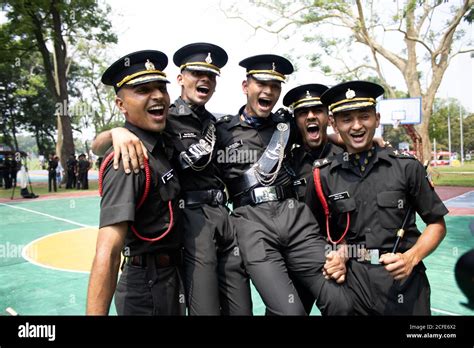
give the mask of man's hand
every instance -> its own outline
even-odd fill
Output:
[[[391,146],[390,142],[386,141],[381,137],[374,137],[373,140],[373,142],[377,144],[379,147],[383,148],[387,147],[391,147]]]
[[[339,250],[337,251],[331,251],[326,257],[326,261],[323,267],[323,274],[326,279],[334,279],[339,285],[345,281],[346,269],[345,263],[347,259],[345,258],[344,253]]]
[[[405,253],[399,253],[395,254],[391,253],[384,254],[380,257],[379,262],[385,265],[385,269],[390,273],[395,280],[402,280],[406,278],[411,274],[413,269],[416,264],[413,257],[407,252]]]
[[[114,169],[118,169],[120,156],[122,156],[122,160],[124,169],[127,174],[131,173],[130,162],[135,173],[138,173],[140,169],[144,169],[144,158],[148,159],[147,150],[139,138],[129,131],[127,129],[119,127],[111,130],[111,133],[114,151]]]

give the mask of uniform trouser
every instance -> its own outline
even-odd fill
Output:
[[[185,315],[185,301],[184,288],[180,271],[179,266],[173,266],[161,268],[143,268],[131,265],[124,265],[123,271],[118,282],[115,294],[115,304],[118,315]]]
[[[55,172],[53,173],[48,173],[48,191],[51,192],[53,186],[53,188],[55,192],[57,191],[56,178],[56,174]]]
[[[233,210],[233,222],[237,232],[237,238],[245,267],[267,308],[267,312],[276,315],[302,315],[306,314],[289,274],[297,278],[300,283],[310,291],[316,300],[316,304],[323,315],[344,315],[351,314],[352,307],[346,284],[338,285],[332,280],[326,280],[321,272],[325,261],[325,254],[329,249],[323,238],[319,234],[319,227],[312,213],[306,205],[295,200],[289,199],[282,202],[272,202],[264,203],[254,206],[246,205]]]
[[[249,278],[243,267],[242,260],[236,242],[235,233],[232,228],[228,210],[223,206],[213,206],[204,204],[196,207],[186,207],[183,211],[184,241],[184,276],[189,315],[252,315],[252,307]]]
[[[75,188],[76,182],[76,177],[74,171],[69,171],[68,169],[67,174],[67,181],[66,188],[72,189],[70,188]]]
[[[430,315],[430,286],[425,271],[425,266],[421,263],[415,267],[409,277],[403,281],[396,281],[384,267],[383,265],[374,265],[367,263],[363,263],[353,260],[349,260],[347,264],[347,273],[346,280],[351,293],[352,301],[354,305],[354,315]]]

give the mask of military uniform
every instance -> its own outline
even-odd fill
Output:
[[[394,280],[391,274],[378,262],[379,256],[392,251],[397,235],[397,230],[401,228],[408,213],[404,236],[401,242],[399,252],[405,252],[415,244],[420,234],[415,223],[415,211],[428,224],[438,221],[448,212],[428,181],[426,171],[417,159],[407,154],[399,154],[391,149],[374,146],[368,150],[353,154],[341,153],[330,159],[319,160],[315,165],[314,180],[309,181],[307,201],[319,221],[328,221],[329,230],[320,229],[331,241],[344,239],[349,246],[349,257],[346,280],[353,299],[355,313],[361,315],[430,315],[430,289],[423,262],[418,264],[407,279],[400,281]],[[370,86],[351,82],[335,88],[349,90],[346,96],[339,96],[330,90],[326,101],[323,93],[322,100],[329,105],[333,105],[338,111],[353,110],[375,105],[375,98],[383,92]],[[324,213],[324,207],[321,195],[327,203],[330,221]],[[322,194],[318,194],[315,188],[315,181],[321,184]],[[413,208],[409,214],[409,207]]]
[[[77,187],[76,186],[77,181],[77,177],[76,177],[78,161],[76,160],[75,155],[71,155],[67,161],[66,163],[67,173],[67,178],[66,189],[69,189]]]
[[[297,132],[290,124],[284,114],[273,114],[253,125],[246,122],[243,107],[236,116],[226,116],[217,121],[218,161],[234,207],[232,215],[239,245],[246,269],[265,304],[269,313],[279,315],[304,315],[305,311],[287,272],[294,274],[318,299],[317,304],[323,314],[347,314],[351,309],[343,286],[338,286],[332,281],[325,280],[322,274],[322,267],[325,261],[325,242],[319,234],[319,229],[308,207],[296,199],[297,195],[293,185],[293,178],[287,155]],[[267,55],[252,57],[241,62],[247,69],[247,74],[256,79],[281,81],[285,74],[291,73],[293,68],[287,60],[278,56]],[[259,161],[262,155],[270,159],[270,166]],[[257,169],[257,163],[263,164]]]
[[[129,222],[123,249],[124,261],[122,273],[115,292],[115,303],[118,315],[185,315],[184,288],[181,275],[182,249],[181,210],[179,206],[179,198],[180,188],[177,176],[172,168],[166,155],[163,138],[159,133],[144,130],[126,121],[125,127],[136,135],[144,144],[148,153],[148,165],[137,175],[126,175],[124,170],[114,170],[110,148],[100,170],[102,201],[101,199],[100,228],[120,223],[125,221]],[[104,84],[113,85],[116,91],[123,85],[137,85],[153,81],[168,82],[162,70],[167,64],[167,58],[163,53],[156,51],[139,51],[122,58],[109,67],[101,79]],[[123,65],[125,58],[129,64]]]
[[[293,110],[294,120],[299,130],[298,138],[300,138],[293,146],[290,155],[291,166],[294,171],[296,179],[294,183],[300,201],[304,202],[306,193],[307,183],[312,177],[312,171],[313,163],[322,158],[330,157],[342,151],[340,147],[331,143],[327,138],[326,131],[323,127],[327,127],[327,125],[322,124],[323,120],[315,115],[309,113],[312,109],[316,109],[326,113],[324,117],[328,118],[327,107],[321,104],[320,97],[329,87],[319,84],[304,84],[296,87],[287,92],[283,99],[283,105]],[[294,283],[305,310],[309,314],[314,306],[315,299],[311,292],[302,285],[295,277],[290,274],[290,277]],[[314,143],[309,143],[305,138],[310,126],[317,127],[317,131],[322,140],[318,146]],[[324,140],[323,136],[326,136],[326,140]]]
[[[223,182],[220,178],[214,161],[216,152],[215,117],[203,106],[191,106],[179,97],[170,109],[167,121],[166,133],[174,149],[174,166],[178,171],[185,203],[183,211],[184,241],[184,276],[189,315],[252,315],[252,308],[249,279],[244,269],[229,216]],[[185,46],[174,54],[174,63],[183,70],[195,71],[218,75],[222,66],[227,62],[227,55],[223,49],[211,44],[197,43]]]
[[[51,158],[48,162],[48,191],[51,192],[52,190],[52,185],[55,193],[56,191],[57,193],[56,176],[56,170],[58,166],[58,162],[53,158]]]
[[[85,155],[81,153],[81,156],[79,156],[78,168],[77,187],[79,189],[88,189],[88,172],[90,167],[90,163],[89,161],[85,159]]]

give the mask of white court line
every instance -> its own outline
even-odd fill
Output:
[[[61,271],[86,274],[90,273],[90,271],[82,271],[63,268],[50,266],[51,265],[46,265],[42,263],[37,262],[35,259],[31,258],[26,254],[28,250],[33,244],[38,242],[39,241],[50,237],[58,234],[75,232],[80,229],[74,229],[72,230],[62,231],[46,235],[32,241],[25,246],[22,251],[22,257],[27,261],[39,267],[45,268],[53,270],[57,270]]]
[[[83,227],[94,227],[92,226],[83,224],[66,219],[61,218],[51,215],[33,210],[32,210],[25,208],[11,205],[3,203],[0,203],[0,205],[3,205],[11,208],[18,209],[26,211],[40,215],[48,217],[52,219],[58,220],[61,221],[78,226]]]
[[[457,196],[451,198],[447,200],[443,201],[443,203],[449,202],[449,201],[457,199],[463,197],[468,194],[474,192],[474,191],[468,191],[464,193]]]
[[[461,316],[461,314],[459,314],[447,311],[434,308],[431,308],[431,311],[443,314],[454,316]]]

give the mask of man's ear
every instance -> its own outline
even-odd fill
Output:
[[[243,80],[242,83],[242,89],[244,94],[247,95],[248,93],[248,82],[247,80]]]
[[[330,117],[330,121],[334,131],[337,134],[339,134],[339,131],[337,127],[337,123],[336,119],[332,114]]]
[[[115,103],[118,108],[119,108],[120,112],[124,114],[125,115],[127,111],[124,106],[124,102],[122,98],[122,97],[117,94],[115,98]]]
[[[380,114],[378,111],[375,116],[376,116],[376,128],[378,128],[380,124]]]
[[[183,80],[183,76],[181,72],[180,74],[177,75],[177,81],[179,86],[183,86],[184,84]]]

